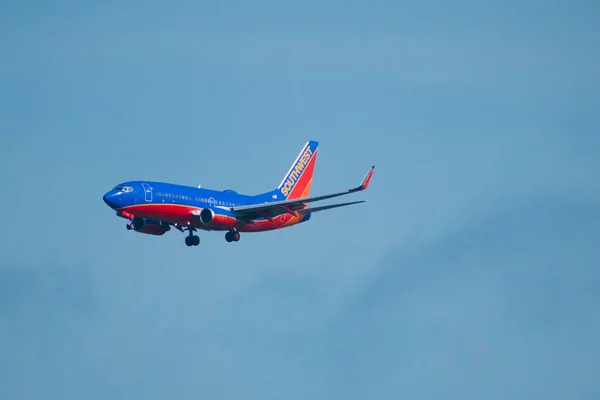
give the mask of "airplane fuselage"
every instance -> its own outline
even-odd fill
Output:
[[[132,219],[136,217],[187,227],[210,231],[214,230],[221,231],[235,229],[241,232],[257,232],[283,228],[310,220],[310,213],[298,217],[291,214],[283,214],[271,219],[260,217],[254,219],[252,223],[239,226],[237,219],[231,212],[231,208],[249,205],[272,202],[277,200],[276,194],[267,193],[259,195],[248,195],[240,194],[233,190],[227,190],[221,191],[160,182],[146,181],[128,181],[120,184],[104,195],[104,201],[122,217]],[[201,223],[200,214],[203,209],[212,209],[215,215],[212,222],[207,224]]]

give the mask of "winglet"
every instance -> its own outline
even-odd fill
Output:
[[[364,190],[369,186],[374,170],[375,166],[372,166],[371,168],[364,178],[360,186],[357,187],[349,190],[349,192],[363,191]]]

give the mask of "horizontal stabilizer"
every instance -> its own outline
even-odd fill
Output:
[[[299,213],[304,214],[326,210],[334,208],[346,206],[361,203],[366,202],[366,200],[360,200],[362,201],[358,201],[343,203],[335,204],[322,206],[310,208],[307,208],[297,211]]]

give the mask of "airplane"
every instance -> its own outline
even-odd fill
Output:
[[[129,220],[125,228],[141,233],[160,236],[174,228],[182,232],[189,232],[184,241],[188,247],[200,245],[200,237],[194,234],[197,230],[210,231],[225,231],[226,242],[236,242],[240,240],[240,232],[263,232],[293,226],[310,220],[312,213],[365,202],[364,200],[314,207],[308,207],[308,203],[324,200],[365,190],[369,185],[375,167],[372,166],[359,186],[345,191],[311,197],[310,193],[319,143],[310,139],[304,146],[279,185],[276,189],[256,195],[240,194],[230,189],[221,191],[198,187],[151,181],[127,181],[119,184],[103,195],[104,202],[116,212],[117,216]]]

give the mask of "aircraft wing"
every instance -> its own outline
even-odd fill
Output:
[[[307,203],[333,198],[364,190],[368,187],[374,171],[374,165],[366,175],[359,186],[345,191],[324,195],[307,197],[289,200],[285,200],[237,207],[233,207],[229,210],[239,219],[245,219],[250,220],[262,217],[270,219],[282,214],[290,213],[294,215],[305,209]],[[320,211],[323,207],[316,207],[314,211]],[[349,205],[355,203],[345,203],[341,205]],[[330,206],[325,206],[324,207],[334,208]]]

